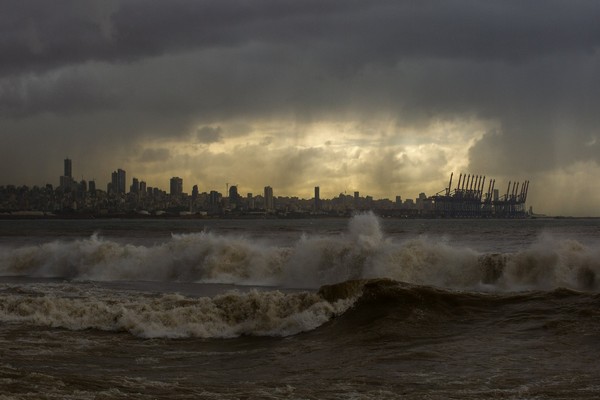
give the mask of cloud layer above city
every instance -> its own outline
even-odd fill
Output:
[[[196,183],[202,191],[225,190],[226,183],[238,185],[240,191],[258,193],[269,184],[277,195],[311,196],[313,186],[320,186],[322,198],[356,190],[377,197],[416,197],[420,191],[432,194],[445,188],[451,171],[486,175],[506,184],[510,180],[531,180],[529,202],[535,211],[568,215],[600,215],[600,113],[596,110],[600,100],[600,3],[588,1],[361,1],[283,0],[225,1],[57,0],[30,0],[0,4],[0,134],[2,138],[0,184],[57,184],[65,156],[72,159],[75,178],[95,179],[100,188],[110,180],[110,172],[119,168],[151,185],[167,189],[170,176],[182,176],[186,192]]]

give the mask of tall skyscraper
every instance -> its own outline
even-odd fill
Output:
[[[113,172],[111,176],[111,189],[114,193],[121,194],[126,194],[126,173],[123,169],[119,169]]]
[[[314,189],[314,210],[316,211],[320,210],[320,187],[318,186],[317,185]]]
[[[218,192],[213,190],[214,191],[210,191],[209,196],[209,203],[211,207],[215,207],[219,205],[221,195],[220,197],[220,194]]]
[[[119,187],[118,185],[119,193],[125,194],[126,192],[126,172],[124,171],[125,170],[119,169],[117,171],[119,179]]]
[[[72,178],[72,160],[68,158],[64,159],[64,176]]]
[[[274,210],[274,206],[273,191],[272,187],[268,186],[267,185],[264,189],[264,194],[265,210],[269,211]]]
[[[139,186],[139,181],[138,179],[134,177],[132,180],[132,184],[130,187],[130,192],[135,193],[139,193],[140,185]]]
[[[182,178],[176,177],[172,177],[170,180],[170,195],[173,196],[179,196],[183,193],[182,186],[183,186],[182,182]]]
[[[239,206],[239,201],[240,199],[237,187],[236,185],[232,185],[229,189],[229,201],[230,205],[235,207]]]
[[[64,158],[64,173],[59,179],[59,185],[61,188],[70,190],[71,189],[75,186],[74,183],[72,176],[72,163],[70,159],[66,158],[65,160]]]

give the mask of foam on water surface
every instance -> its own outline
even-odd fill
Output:
[[[466,246],[451,244],[442,238],[419,235],[400,241],[386,236],[377,217],[369,213],[356,215],[349,222],[347,231],[337,234],[305,234],[288,246],[277,245],[266,240],[240,235],[219,234],[206,231],[184,234],[175,234],[167,241],[152,245],[133,245],[104,238],[96,234],[91,237],[68,241],[53,241],[34,246],[4,247],[1,251],[0,274],[6,276],[20,276],[48,278],[57,277],[74,280],[115,281],[202,282],[273,286],[316,289],[322,285],[362,278],[389,278],[410,283],[460,289],[493,290],[507,291],[540,289],[547,290],[559,287],[596,291],[599,286],[600,266],[600,248],[585,245],[574,239],[556,237],[550,234],[542,234],[528,246],[515,252],[505,253],[483,253]]]

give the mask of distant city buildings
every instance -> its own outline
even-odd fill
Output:
[[[528,181],[520,186],[516,183],[510,184],[506,194],[501,195],[492,185],[484,195],[482,189],[484,180],[478,179],[474,189],[463,189],[464,183],[453,191],[446,189],[445,195],[428,196],[423,192],[415,199],[403,199],[398,194],[393,201],[386,199],[374,199],[371,195],[362,197],[357,190],[351,196],[344,193],[329,199],[321,198],[319,186],[314,186],[314,197],[310,199],[283,196],[275,197],[272,186],[265,186],[263,195],[248,194],[244,197],[240,196],[238,184],[227,186],[227,192],[222,194],[215,190],[201,191],[198,185],[193,185],[190,196],[183,191],[183,178],[173,176],[169,182],[169,192],[147,185],[145,181],[133,176],[130,186],[126,185],[126,171],[120,168],[112,172],[106,191],[98,190],[95,180],[77,182],[73,178],[73,165],[71,159],[65,158],[59,185],[55,190],[51,184],[40,187],[0,186],[0,216],[17,212],[51,214],[84,214],[98,216],[145,215],[167,215],[234,216],[270,215],[285,216],[307,216],[312,215],[347,216],[357,211],[372,210],[380,215],[400,217],[435,216],[450,214],[477,216],[483,212],[487,216],[502,215],[506,217],[519,217],[525,214],[523,205],[528,187]]]

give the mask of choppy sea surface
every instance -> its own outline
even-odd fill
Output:
[[[469,220],[381,220],[371,214],[360,214],[350,219],[268,220],[0,220],[0,399],[522,399],[600,399],[600,219]]]

